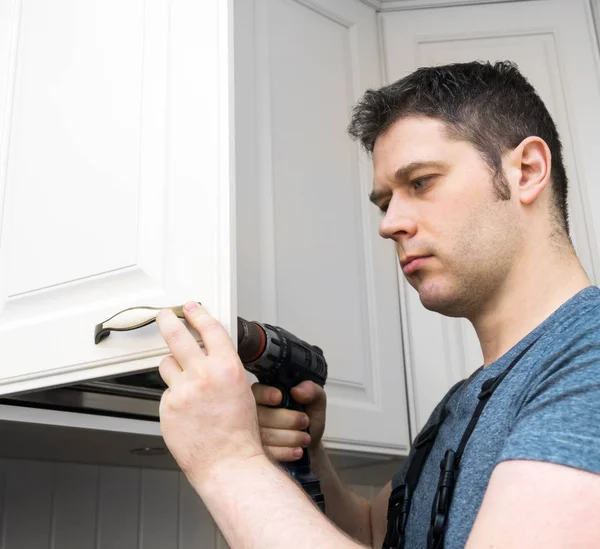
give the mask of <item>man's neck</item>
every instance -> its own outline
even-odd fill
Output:
[[[483,353],[485,367],[499,358],[547,318],[563,304],[580,291],[591,284],[579,260],[571,249],[567,250],[546,249],[533,254],[522,254],[529,259],[516,265],[502,287],[479,314],[471,320],[477,334]]]

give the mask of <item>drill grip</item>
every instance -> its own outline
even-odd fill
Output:
[[[289,475],[299,483],[307,494],[311,497],[315,504],[325,513],[325,503],[324,496],[321,491],[319,479],[314,474],[311,470],[311,462],[308,448],[302,448],[303,452],[300,458],[292,462],[279,463],[287,471]],[[276,407],[304,412],[305,406],[299,403],[292,398],[288,389],[281,385],[272,384],[282,392],[282,399],[279,405],[273,406]],[[308,433],[309,428],[303,430]]]
[[[284,408],[305,413],[305,407],[303,404],[299,403],[292,398],[288,389],[282,385],[276,384],[272,384],[272,386],[278,389],[282,394],[281,402],[277,405],[271,406],[275,408]],[[308,448],[303,448],[303,453],[302,457],[291,464],[287,466],[289,472],[292,472],[291,469],[304,468],[308,468],[310,471],[310,458]],[[305,432],[309,433],[309,428],[302,430]],[[260,384],[264,382],[259,379]]]

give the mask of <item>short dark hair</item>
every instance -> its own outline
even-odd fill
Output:
[[[551,153],[551,177],[556,219],[569,235],[569,224],[567,206],[567,177],[562,157],[562,147],[556,127],[542,100],[514,63],[507,61],[492,63],[476,61],[431,67],[423,67],[390,85],[377,90],[367,90],[354,108],[348,130],[351,137],[359,140],[368,152],[372,153],[377,138],[399,119],[409,116],[424,116],[438,119],[445,123],[451,137],[467,141],[474,145],[492,170],[494,189],[499,199],[510,199],[510,192],[502,168],[501,157],[507,151],[516,148],[523,139],[535,135],[546,141]]]

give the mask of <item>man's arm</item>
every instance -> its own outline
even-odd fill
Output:
[[[360,545],[335,527],[323,514],[296,483],[291,480],[286,472],[264,455],[249,459],[232,467],[216,468],[209,477],[198,483],[191,483],[204,502],[230,547],[237,549],[246,548],[277,549],[314,549],[364,549],[365,545]]]
[[[291,389],[291,396],[305,408],[303,412],[272,407],[279,404],[282,396],[279,390],[256,382],[251,388],[256,401],[261,438],[266,451],[273,460],[279,462],[289,462],[295,460],[293,452],[301,446],[308,434],[300,429],[310,426],[310,439],[309,450],[312,470],[319,479],[321,490],[325,497],[326,511],[328,517],[342,530],[355,539],[369,547],[381,547],[385,533],[388,500],[392,488],[387,486],[376,499],[377,506],[349,490],[340,479],[331,463],[321,442],[325,427],[327,402],[326,394],[323,388],[310,381],[305,381]]]
[[[321,489],[325,497],[326,511],[328,517],[342,530],[368,547],[380,548],[385,537],[387,510],[387,506],[392,486],[389,482],[372,503],[354,493],[342,483],[321,444],[317,449],[311,453],[311,463],[313,471],[320,480]]]
[[[518,460],[502,462],[495,468],[465,549],[597,549],[600,545],[600,475],[562,465],[545,462]]]

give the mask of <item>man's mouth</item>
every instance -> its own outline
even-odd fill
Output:
[[[426,261],[433,256],[408,256],[401,261],[401,266],[404,274],[407,276],[417,271]]]

